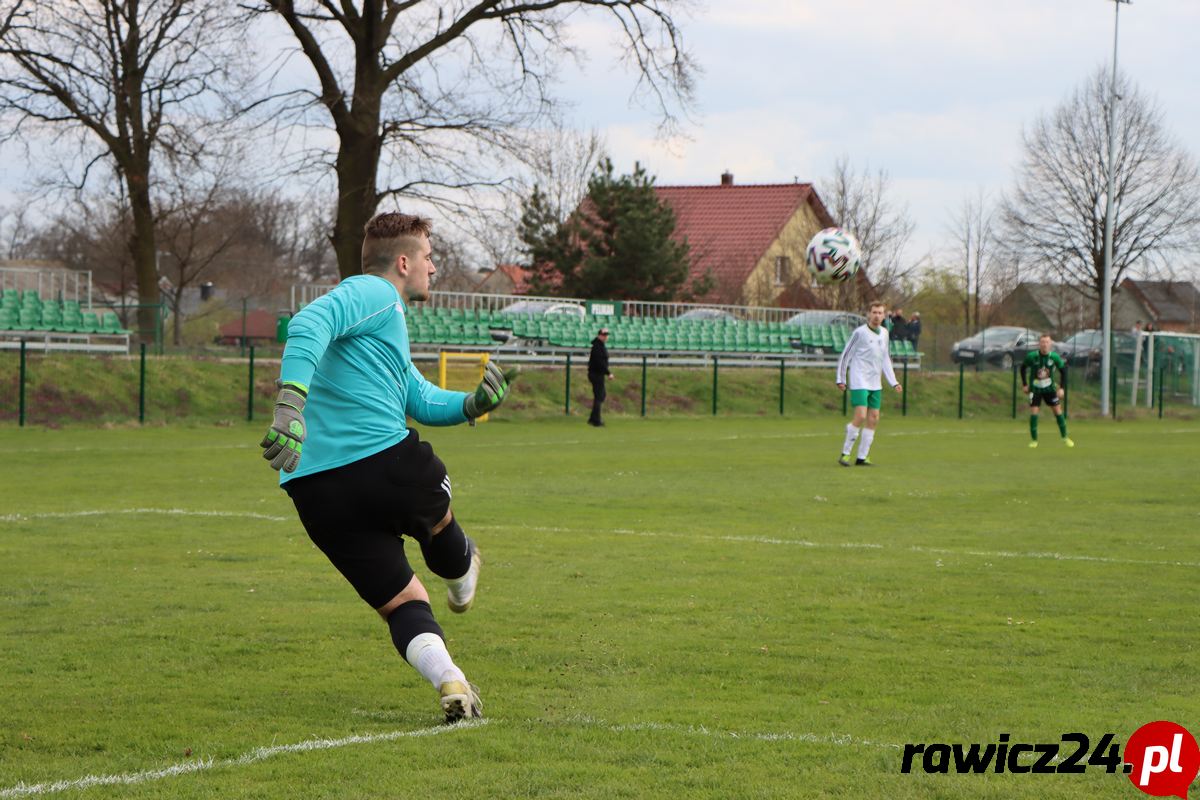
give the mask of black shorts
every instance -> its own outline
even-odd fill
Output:
[[[1056,390],[1040,390],[1034,389],[1029,396],[1029,403],[1031,407],[1039,407],[1043,402],[1052,407],[1057,407],[1060,403],[1060,399]]]
[[[420,442],[417,432],[412,429],[402,442],[351,464],[287,481],[284,485],[309,536],[367,603],[378,610],[407,586],[414,573],[405,555],[403,535],[427,544],[436,525],[445,517],[451,500],[450,482],[445,467],[428,443]]]

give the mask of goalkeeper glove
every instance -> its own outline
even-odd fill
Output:
[[[519,366],[504,370],[490,360],[485,367],[483,379],[475,391],[464,399],[463,410],[468,419],[473,420],[499,407],[505,398],[510,385],[519,374]]]
[[[276,400],[273,423],[260,444],[264,449],[263,457],[269,461],[272,468],[289,473],[295,471],[301,456],[302,444],[306,436],[306,429],[302,412],[306,401],[307,390],[298,385],[290,383],[281,384],[281,388]]]

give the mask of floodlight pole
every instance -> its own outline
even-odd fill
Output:
[[[1111,285],[1115,207],[1115,133],[1117,96],[1116,92],[1117,72],[1117,50],[1119,26],[1119,8],[1122,3],[1129,3],[1133,0],[1114,0],[1114,38],[1109,107],[1106,211],[1104,241],[1104,259],[1102,279],[1102,347],[1100,412],[1102,416],[1109,416],[1111,399],[1109,378],[1112,362],[1111,344],[1112,340],[1112,289]]]

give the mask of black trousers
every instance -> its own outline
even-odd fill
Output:
[[[589,419],[589,423],[596,425],[602,424],[601,414],[603,402],[606,398],[606,388],[605,386],[606,376],[602,374],[596,375],[589,374],[589,380],[592,386],[593,394],[593,403]]]

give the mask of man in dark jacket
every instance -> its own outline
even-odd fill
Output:
[[[901,308],[897,308],[891,318],[890,341],[903,341],[908,338],[907,323]]]
[[[907,330],[908,340],[912,342],[914,351],[918,347],[919,339],[921,334],[922,326],[919,312],[914,312],[907,325]]]
[[[597,427],[604,426],[601,417],[601,409],[606,396],[605,380],[612,377],[608,367],[608,353],[606,345],[609,333],[608,328],[601,328],[593,340],[588,365],[588,376],[593,392],[593,405],[587,424]]]

